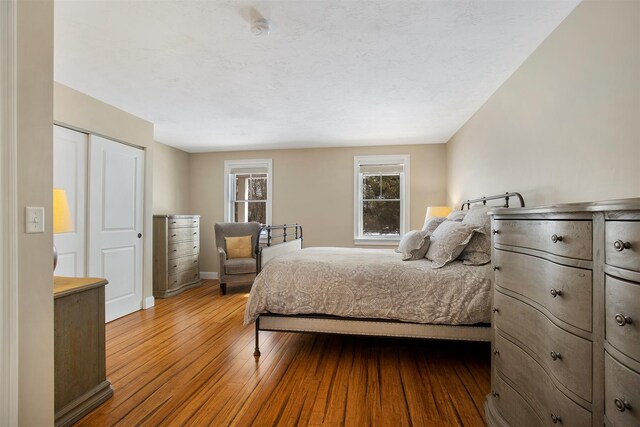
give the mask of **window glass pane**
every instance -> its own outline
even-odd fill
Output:
[[[250,222],[258,222],[262,224],[266,224],[266,202],[249,202],[248,220]]]
[[[248,200],[267,200],[267,179],[265,175],[262,175],[265,177],[254,177],[257,175],[253,175],[248,184]]]
[[[381,235],[400,235],[400,201],[384,201],[371,201],[363,202],[363,234],[368,236]]]
[[[235,200],[245,200],[245,196],[246,186],[248,185],[248,181],[250,176],[249,174],[236,174],[236,183]]]
[[[380,175],[363,175],[363,199],[378,199],[380,196]]]
[[[262,224],[266,224],[266,202],[235,202],[235,206],[234,219],[235,222],[259,222]]]
[[[382,191],[382,195],[384,199],[400,199],[400,175],[388,175],[386,176],[382,176],[382,185],[381,183]]]

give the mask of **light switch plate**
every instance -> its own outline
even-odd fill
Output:
[[[44,233],[44,207],[26,207],[25,212],[25,233]]]

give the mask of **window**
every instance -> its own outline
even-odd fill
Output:
[[[225,222],[250,222],[254,221],[264,224],[271,224],[272,176],[272,159],[262,159],[258,160],[231,160],[225,161]]]
[[[354,238],[356,244],[396,244],[404,233],[409,222],[408,213],[408,207],[409,155],[392,155],[388,156],[354,156],[355,203]]]

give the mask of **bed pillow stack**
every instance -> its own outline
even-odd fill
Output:
[[[426,258],[432,261],[432,268],[440,268],[453,261],[461,254],[476,232],[480,232],[483,228],[477,225],[456,221],[449,220],[444,222],[436,228],[430,238],[431,243],[427,252]]]
[[[425,257],[425,255],[429,247],[430,242],[429,235],[425,230],[413,230],[406,233],[402,238],[396,252],[402,253],[402,260],[408,261],[409,260],[417,260]]]
[[[488,212],[496,208],[495,206],[473,205],[462,221],[463,224],[474,225],[480,228],[478,232],[474,234],[458,258],[464,261],[465,265],[482,265],[491,261],[491,235],[490,230],[491,224],[491,220]]]
[[[425,221],[422,231],[425,232],[430,235],[434,232],[437,227],[445,221],[448,219],[444,217],[435,217]]]

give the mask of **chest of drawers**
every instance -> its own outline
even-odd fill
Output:
[[[535,208],[497,209],[492,215],[494,280],[493,295],[492,391],[485,403],[486,422],[491,426],[537,426],[541,425],[588,426],[640,426],[640,198],[614,201]]]
[[[154,263],[153,286],[154,296],[162,298],[172,296],[200,283],[199,266],[200,238],[200,217],[196,215],[154,215],[154,227],[153,255]]]

